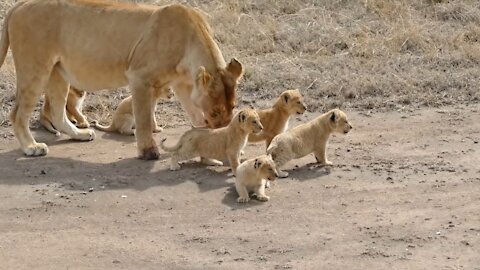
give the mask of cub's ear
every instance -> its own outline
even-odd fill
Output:
[[[239,118],[239,122],[243,122],[247,119],[246,118],[245,112],[241,111],[238,116]]]
[[[333,123],[334,122],[337,120],[337,116],[336,116],[335,112],[332,112],[331,117],[330,115],[330,119]]]
[[[290,95],[288,93],[284,93],[283,96],[283,100],[284,98],[285,103],[289,103],[288,102],[290,98]]]
[[[211,83],[213,78],[211,74],[209,74],[208,70],[207,72],[205,68],[206,67],[200,66],[197,72],[196,78],[196,82],[199,86],[203,87],[203,90],[208,90],[208,87]]]
[[[259,159],[255,159],[254,166],[255,169],[257,169],[263,164],[259,161],[257,160]]]
[[[243,68],[242,64],[237,60],[238,59],[232,58],[230,62],[227,66],[226,69],[232,76],[235,81],[239,81],[243,74]]]

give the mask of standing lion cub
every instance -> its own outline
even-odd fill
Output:
[[[132,97],[133,96],[129,96],[121,101],[116,110],[112,118],[112,123],[108,126],[104,126],[99,124],[96,120],[91,123],[96,128],[102,131],[113,132],[117,132],[121,134],[128,135],[134,135],[135,123],[135,119],[133,114]],[[154,88],[153,92],[152,105],[153,110],[152,114],[152,122],[153,132],[161,132],[163,129],[157,125],[155,114],[155,108],[157,103],[159,99],[171,99],[174,95],[172,90],[167,87],[162,88]]]
[[[275,164],[270,155],[264,155],[247,160],[243,162],[238,166],[237,170],[235,186],[239,196],[236,202],[245,203],[249,201],[249,192],[253,192],[256,194],[256,198],[260,201],[268,201],[269,197],[265,195],[265,188],[267,181],[274,181],[278,176]]]
[[[352,128],[345,113],[337,108],[322,115],[307,123],[302,124],[275,137],[266,152],[271,155],[279,171],[279,177],[287,177],[288,173],[280,170],[280,167],[292,159],[300,158],[314,152],[317,162],[323,165],[333,165],[326,157],[326,148],[329,137],[331,133],[336,133],[347,134]]]
[[[268,147],[275,136],[287,130],[290,116],[297,114],[303,114],[307,108],[303,102],[303,97],[298,89],[293,90],[287,90],[281,93],[281,94],[271,108],[262,110],[256,109],[264,128],[262,132],[258,134],[253,134],[249,135],[248,140],[250,142],[266,141],[266,149]]]
[[[234,175],[239,163],[240,153],[246,144],[249,133],[259,133],[263,128],[258,115],[253,109],[243,109],[234,116],[229,125],[225,127],[216,129],[195,128],[185,132],[175,146],[169,147],[164,145],[166,138],[162,139],[160,146],[165,151],[172,152],[170,170],[176,170],[180,169],[179,161],[190,159],[195,157],[208,158],[220,160],[228,159]],[[219,166],[224,164],[218,161]]]

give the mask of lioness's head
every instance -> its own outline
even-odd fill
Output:
[[[233,113],[233,109],[236,103],[236,90],[238,82],[243,74],[243,68],[240,62],[235,59],[232,59],[225,69],[217,70],[219,71],[214,74],[209,73],[204,67],[200,67],[197,74],[194,86],[197,93],[200,93],[193,101],[195,105],[201,109],[203,113],[203,117],[208,127],[215,128],[226,126],[231,121]]]
[[[255,157],[254,168],[257,173],[257,175],[264,179],[266,179],[270,181],[274,181],[278,176],[278,173],[275,164],[270,155],[263,155],[256,158]]]
[[[236,124],[237,122],[241,128],[249,133],[256,133],[260,132],[263,128],[263,126],[261,123],[260,118],[257,112],[253,109],[242,109],[235,115],[236,119],[231,120]]]
[[[295,90],[287,90],[281,93],[280,98],[279,96],[280,101],[279,101],[283,108],[287,110],[289,114],[302,114],[305,112],[306,108],[305,104],[303,102],[303,97],[298,89],[293,89]]]
[[[345,113],[339,109],[333,109],[327,113],[327,115],[329,119],[330,125],[333,131],[334,132],[346,134],[353,128],[349,122]]]

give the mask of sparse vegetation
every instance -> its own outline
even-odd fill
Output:
[[[278,1],[268,0],[251,2],[243,0],[227,1],[186,0],[181,2],[205,10],[226,59],[236,56],[246,67],[245,76],[240,86],[239,103],[245,105],[266,106],[261,101],[269,101],[287,88],[297,88],[301,89],[311,110],[324,111],[334,106],[340,106],[347,109],[390,110],[402,107],[437,106],[461,103],[466,104],[480,101],[478,65],[480,61],[480,27],[480,2],[473,0],[457,1],[423,0],[392,0]],[[105,121],[122,98],[128,95],[128,90],[120,89],[115,92],[99,92],[88,95],[84,109],[89,117]],[[15,90],[15,75],[12,61],[9,57],[0,72],[0,82],[2,109],[0,113],[0,125],[7,125],[6,115],[13,103]],[[180,105],[161,106],[159,117],[175,117],[180,114],[178,121],[184,121]],[[14,1],[8,0],[1,3],[0,14],[4,15]],[[153,1],[137,1],[160,5],[179,1],[162,0]]]

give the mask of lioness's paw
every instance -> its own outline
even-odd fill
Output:
[[[333,163],[331,161],[327,160],[324,165],[329,166],[333,165]]]
[[[90,141],[94,139],[95,139],[95,134],[94,130],[90,129],[80,129],[78,132],[78,134],[74,136],[72,136],[73,139],[83,141]]]
[[[201,161],[201,162],[209,166],[223,166],[223,162],[215,159],[203,158],[202,156]]]
[[[279,170],[278,173],[278,177],[281,178],[285,178],[289,176],[289,173],[284,171]]]
[[[153,131],[154,133],[158,133],[163,131],[163,128],[162,128],[158,126],[157,126],[155,127],[154,127]]]
[[[246,197],[239,197],[238,199],[237,197],[237,202],[240,203],[245,203],[249,202],[250,198]]]
[[[257,196],[257,200],[264,202],[268,201],[270,198],[267,196]]]
[[[154,160],[159,159],[160,155],[158,148],[156,146],[152,146],[152,147],[141,150],[141,154],[140,154],[139,158],[145,160]]]
[[[76,125],[78,128],[89,128],[90,126],[90,125],[87,121],[83,121],[79,123]]]
[[[47,154],[48,152],[48,146],[44,143],[36,143],[34,144],[33,144],[22,150],[26,156],[43,156]]]

